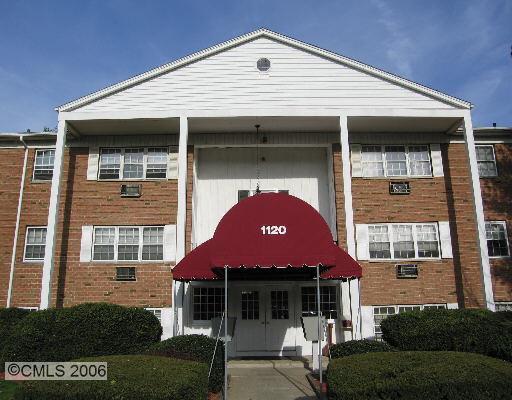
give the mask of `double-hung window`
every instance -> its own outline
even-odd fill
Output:
[[[33,175],[33,180],[38,181],[45,181],[52,180],[53,174],[55,153],[55,149],[43,149],[39,150],[36,150]]]
[[[479,174],[480,177],[493,177],[497,176],[497,170],[494,149],[493,145],[475,145],[476,151],[476,155]]]
[[[132,180],[149,179],[165,179],[167,176],[167,171],[168,147],[151,147],[149,148],[105,148],[101,150],[99,162],[99,179],[113,180],[114,179]]]
[[[379,145],[363,145],[361,148],[361,158],[363,177],[417,177],[432,176],[432,168],[429,147],[428,145],[387,145],[383,146]]]
[[[28,227],[26,232],[26,236],[24,256],[24,260],[29,261],[44,261],[45,251],[46,237],[47,227]]]
[[[376,340],[382,340],[381,322],[388,317],[388,316],[406,312],[423,310],[432,309],[446,309],[446,304],[431,304],[427,305],[400,305],[378,306],[373,306],[374,330]]]
[[[506,225],[505,221],[490,221],[485,223],[487,244],[488,249],[488,253],[490,257],[504,257],[509,256],[509,248]]]
[[[440,257],[438,228],[436,223],[425,223],[423,224],[385,224],[369,225],[368,229],[369,245],[369,253],[370,259],[427,259]]]
[[[93,250],[93,255],[92,259],[96,261],[163,261],[163,242],[164,226],[141,227],[137,226],[133,227],[118,226],[120,227],[94,227]]]

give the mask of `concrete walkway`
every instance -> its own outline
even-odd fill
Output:
[[[228,400],[314,400],[316,397],[306,377],[310,371],[304,367],[304,363],[300,361],[290,360],[236,360],[229,362],[228,368],[230,380],[228,392]]]

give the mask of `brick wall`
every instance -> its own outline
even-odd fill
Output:
[[[142,181],[142,196],[138,198],[120,198],[120,182],[94,181],[86,180],[88,157],[88,148],[72,148],[66,150],[60,204],[60,217],[58,225],[56,255],[57,261],[52,282],[52,304],[59,306],[69,306],[88,301],[103,301],[125,305],[151,307],[167,307],[171,305],[171,287],[172,281],[171,266],[163,263],[139,263],[133,264],[136,268],[137,282],[120,282],[115,280],[116,266],[129,265],[129,263],[100,263],[96,262],[84,263],[79,262],[82,225],[160,225],[176,223],[177,196],[177,180]]]
[[[343,183],[342,163],[341,154],[341,146],[338,144],[334,144],[332,148],[333,166],[334,188],[335,192],[336,212],[336,224],[338,239],[338,245],[346,251],[347,251],[346,234],[346,224],[345,217]]]
[[[498,173],[498,177],[492,178],[481,178],[480,181],[484,206],[484,211],[486,220],[493,221],[506,221],[508,235],[509,245],[512,244],[512,144],[495,144],[494,147]],[[491,268],[495,301],[512,301],[512,259],[508,256],[507,258],[491,259]]]
[[[21,148],[1,149],[0,164],[0,201],[2,206],[0,208],[0,218],[2,222],[0,226],[0,235],[2,239],[0,242],[0,307],[6,306],[12,252],[12,248],[14,237],[17,212],[18,200],[24,156],[24,149],[20,147]]]
[[[41,182],[34,182],[32,178],[35,155],[35,149],[31,148],[29,152],[25,182],[17,247],[14,279],[13,286],[12,305],[16,306],[35,307],[39,306],[40,300],[42,270],[43,262],[24,262],[24,249],[27,227],[32,226],[46,226],[47,222],[49,202],[51,187],[51,181]]]
[[[460,306],[483,306],[483,291],[479,259],[477,249],[475,221],[466,151],[463,144],[442,145],[445,178],[410,179],[413,192],[408,196],[390,196],[388,190],[389,180],[352,178],[355,223],[450,221],[454,258],[435,261],[419,261],[420,273],[417,280],[396,280],[394,262],[363,262],[362,305],[393,304],[450,303],[458,302]],[[87,301],[105,301],[122,304],[150,307],[171,306],[172,267],[163,263],[137,264],[137,282],[115,282],[115,266],[129,264],[79,263],[82,225],[138,225],[175,224],[177,207],[177,181],[142,181],[142,198],[123,198],[119,196],[120,182],[86,181],[88,147],[66,149],[65,157],[57,238],[57,262],[53,278],[53,305],[68,306]],[[23,254],[26,226],[31,225],[46,225],[50,183],[32,183],[31,176],[35,150],[30,151],[15,274],[13,303],[18,306],[37,306],[39,302],[42,263],[23,263]],[[6,183],[3,195],[7,199],[2,210],[6,222],[3,227],[6,237],[0,273],[8,278],[8,266],[16,213],[16,201],[20,177],[15,172],[2,178]],[[346,237],[342,171],[339,145],[333,145],[333,162],[339,246],[346,249]],[[191,233],[194,148],[188,147],[186,246],[187,252],[191,249]],[[509,277],[495,273],[494,281],[497,298],[506,300],[510,298]],[[22,149],[1,159],[10,165],[22,163]],[[6,284],[2,283],[0,294],[5,302]],[[494,188],[495,197],[506,196]]]
[[[458,302],[460,306],[477,307],[484,306],[483,291],[477,246],[477,237],[466,151],[463,144],[442,145],[444,177],[413,179],[408,179],[411,185],[411,194],[406,196],[389,195],[389,179],[370,179],[352,178],[354,217],[356,223],[426,222],[451,221],[451,232],[454,258],[431,261],[417,261],[420,270],[418,279],[405,280],[396,278],[395,262],[361,262],[363,269],[363,277],[361,281],[361,305],[448,303]],[[343,205],[337,203],[337,214],[344,213]],[[336,187],[343,185],[337,182]]]

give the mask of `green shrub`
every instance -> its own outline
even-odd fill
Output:
[[[357,354],[361,354],[375,352],[384,352],[395,351],[392,347],[386,343],[376,341],[366,340],[353,340],[333,345],[330,349],[331,358],[339,358]]]
[[[463,309],[459,310],[436,310],[414,311],[388,317],[381,324],[384,340],[391,345],[401,350],[434,351],[457,351],[478,353],[506,360],[512,362],[512,320],[509,313],[495,313],[484,310],[476,310]]]
[[[216,339],[203,335],[183,335],[173,337],[155,344],[150,347],[147,352],[149,354],[176,358],[181,359],[199,361],[207,364],[209,369],[215,347]],[[211,374],[209,381],[209,390],[216,393],[222,389],[224,382],[224,343],[219,340]]]
[[[161,357],[138,355],[129,355],[125,356],[111,356],[80,359],[80,361],[106,361],[108,365],[107,381],[32,381],[24,382],[17,391],[14,399],[21,400],[142,400],[181,400],[185,399],[196,400],[205,400],[207,395],[207,366],[203,363]]]
[[[129,308],[111,304],[101,303],[90,303],[68,308],[45,310],[31,313],[19,322],[7,340],[4,351],[0,358],[0,368],[4,366],[3,361],[65,361],[88,356],[137,353],[145,349],[155,342],[159,341],[162,331],[159,321],[151,312],[137,308]]]
[[[332,360],[328,365],[327,378],[330,399],[351,400],[389,400],[393,399],[410,400],[429,400],[436,399],[467,400],[510,399],[512,391],[512,364],[478,354],[451,352],[387,352],[355,355]]]
[[[7,340],[13,330],[13,327],[21,320],[27,316],[30,312],[29,310],[17,308],[0,308],[0,353],[4,347]]]

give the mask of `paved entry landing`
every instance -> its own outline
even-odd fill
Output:
[[[316,397],[306,377],[310,371],[304,367],[304,362],[285,359],[283,360],[238,360],[230,361],[228,365],[228,372],[230,376],[228,395],[229,400],[313,400],[317,398]]]

